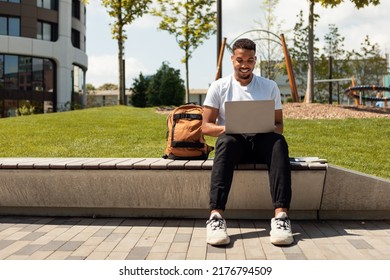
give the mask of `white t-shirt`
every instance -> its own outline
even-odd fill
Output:
[[[275,100],[275,110],[282,109],[280,90],[275,82],[260,76],[253,75],[252,81],[246,86],[241,86],[239,82],[234,77],[234,73],[228,76],[213,82],[209,88],[205,99],[203,105],[219,109],[219,114],[216,122],[220,125],[225,125],[225,107],[224,105],[225,101],[257,100]]]

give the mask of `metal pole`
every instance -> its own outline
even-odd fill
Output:
[[[216,76],[215,80],[217,80],[221,78],[222,76],[222,68],[221,70],[222,65],[222,61],[224,53],[225,46],[226,42],[226,38],[224,36],[223,41],[220,47],[219,58],[218,57],[217,68]]]
[[[123,78],[122,82],[123,98],[123,103],[125,104],[122,104],[127,106],[127,102],[126,89],[126,78],[125,63],[125,59],[122,59],[122,64]]]
[[[329,80],[332,80],[332,75],[333,57],[331,56],[329,56],[329,60],[328,75]],[[329,81],[328,88],[329,86],[329,104],[332,104],[333,94],[332,81]]]
[[[286,65],[289,81],[291,91],[293,100],[293,102],[299,102],[299,97],[297,88],[294,74],[292,66],[291,58],[289,54],[285,39],[284,34],[281,34],[280,36],[282,44],[284,54]]]
[[[220,49],[222,44],[222,0],[217,0],[217,66],[220,67],[220,72],[219,70],[220,76],[222,76],[222,61],[219,66]]]

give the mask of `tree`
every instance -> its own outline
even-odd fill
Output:
[[[138,79],[136,78],[135,77],[134,82],[131,89],[132,90],[131,101],[132,105],[136,107],[146,107],[147,105],[147,101],[146,94],[149,84],[151,78],[150,77],[146,77],[141,73],[140,72]]]
[[[347,78],[352,76],[352,72],[350,62],[350,53],[344,49],[344,45],[345,37],[341,36],[337,27],[333,24],[329,24],[329,31],[324,37],[324,43],[323,54],[320,59],[319,66],[318,68],[316,64],[316,72],[320,70],[321,76],[316,74],[316,78],[323,79],[327,79],[331,78],[334,79]],[[329,89],[328,93],[332,92],[334,81],[331,85],[330,83],[324,84],[316,84],[316,91],[320,87]],[[338,99],[340,102],[339,89],[339,82],[336,83],[337,87]],[[332,103],[333,97],[328,94],[329,103]]]
[[[102,85],[97,89],[102,90],[118,90],[118,85],[110,83],[106,83]]]
[[[94,87],[95,86],[89,83],[86,84],[86,89],[87,93],[90,92],[94,91],[95,90],[97,89]]]
[[[153,1],[151,0],[101,0],[104,7],[108,9],[109,15],[115,19],[112,25],[112,30],[113,38],[117,40],[118,46],[118,54],[119,76],[119,104],[124,105],[125,103],[125,93],[124,58],[124,43],[127,38],[124,28],[127,25],[131,24],[136,18],[140,17],[147,12],[148,5]]]
[[[380,46],[376,43],[372,44],[368,35],[367,35],[361,45],[360,53],[354,50],[352,51],[354,59],[353,62],[354,73],[356,73],[356,77],[361,85],[381,85],[383,77],[389,73],[387,65],[387,60],[381,54]]]
[[[185,52],[182,62],[185,63],[186,75],[186,97],[185,101],[189,102],[189,68],[188,64],[194,50],[204,42],[212,34],[216,33],[216,11],[210,7],[215,3],[215,0],[186,0],[182,1],[174,0],[157,0],[159,8],[152,11],[153,14],[162,18],[162,21],[160,22],[159,29],[168,31],[170,34],[174,34],[179,47]]]
[[[325,34],[324,39],[325,44],[323,49],[325,57],[329,59],[331,58],[333,59],[332,72],[332,78],[344,78],[348,75],[350,75],[350,71],[347,71],[349,67],[348,66],[348,61],[347,59],[349,55],[347,51],[344,49],[344,45],[345,37],[341,36],[337,27],[333,24],[329,24],[329,33]]]
[[[265,61],[260,63],[261,74],[270,79],[275,80],[276,76],[275,68],[276,61],[280,61],[281,49],[277,47],[275,49],[275,42],[272,42],[278,39],[272,34],[280,34],[281,24],[275,16],[274,12],[276,8],[279,3],[279,0],[264,0],[261,9],[264,14],[264,22],[258,20],[257,22],[265,33],[266,34],[264,37],[260,36],[254,39],[255,41],[259,41],[258,45],[260,51],[258,52],[261,56],[260,60]],[[263,67],[264,66],[265,70],[263,74]]]
[[[293,31],[293,48],[291,48],[290,53],[294,67],[295,77],[299,81],[298,86],[300,90],[304,91],[304,86],[306,79],[304,76],[305,72],[307,74],[308,65],[307,60],[307,52],[309,43],[308,40],[309,35],[308,34],[308,25],[304,22],[303,11],[299,11],[301,12],[297,16],[299,21],[295,25]],[[314,46],[313,47],[314,56],[318,56],[319,49]],[[319,17],[317,14],[313,14],[314,22],[318,22],[317,21]],[[318,42],[318,38],[314,36],[314,42]]]
[[[180,70],[177,70],[171,67],[164,61],[162,65],[159,69],[156,74],[151,77],[146,94],[148,106],[152,106],[173,105],[178,106],[183,104],[185,93],[184,81],[180,77]]]
[[[337,60],[339,58],[343,57],[345,54],[344,45],[345,37],[343,37],[339,34],[338,29],[334,24],[330,24],[329,27],[329,33],[327,33],[324,37],[324,43],[325,41],[324,50],[324,54],[329,57],[333,57]]]
[[[315,3],[320,3],[322,6],[334,8],[335,7],[343,2],[343,0],[309,0],[309,22],[308,24],[309,30],[308,61],[308,72],[307,85],[305,97],[305,101],[308,103],[312,103],[314,100],[314,16],[313,18],[314,12],[314,7]],[[380,0],[350,0],[355,6],[358,9],[362,8],[371,4],[376,5],[380,4]]]

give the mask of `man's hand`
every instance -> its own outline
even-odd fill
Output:
[[[206,105],[203,109],[203,115],[202,130],[203,134],[214,137],[217,137],[225,132],[225,126],[221,126],[216,124],[217,116],[218,118],[219,109],[207,106]]]
[[[280,110],[275,110],[275,131],[276,133],[283,134],[283,113],[282,109],[278,109]]]

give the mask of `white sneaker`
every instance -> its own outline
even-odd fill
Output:
[[[294,241],[291,229],[291,225],[290,220],[285,212],[281,212],[274,218],[272,218],[271,223],[270,240],[272,244],[277,245],[289,245],[293,243]]]
[[[230,243],[230,239],[227,233],[226,222],[219,213],[216,212],[211,215],[209,220],[206,222],[207,232],[207,243],[211,245],[226,245]]]

